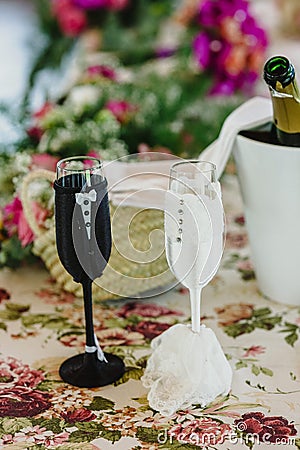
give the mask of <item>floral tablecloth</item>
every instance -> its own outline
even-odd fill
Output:
[[[227,175],[223,180],[224,203],[227,220],[227,241],[221,267],[217,275],[203,293],[202,322],[214,330],[234,371],[232,389],[229,395],[216,401],[204,408],[197,405],[166,418],[149,408],[146,391],[140,381],[150,350],[150,340],[176,322],[189,322],[189,302],[186,290],[178,287],[162,295],[146,300],[97,303],[94,307],[96,333],[105,350],[122,356],[126,364],[125,376],[115,385],[96,389],[81,389],[64,384],[58,376],[58,367],[62,361],[82,350],[84,343],[84,330],[82,301],[58,290],[42,267],[24,267],[15,271],[2,270],[0,276],[0,448],[15,449],[87,449],[189,449],[207,448],[211,449],[262,448],[300,448],[300,359],[299,355],[300,307],[292,307],[267,300],[259,293],[251,263],[238,186],[235,177]]]

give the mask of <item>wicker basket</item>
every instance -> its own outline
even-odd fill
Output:
[[[136,298],[145,297],[161,292],[175,281],[168,267],[164,252],[163,220],[163,211],[127,206],[117,207],[111,204],[111,218],[113,243],[111,256],[108,264],[102,276],[93,283],[94,300],[107,300],[122,297],[132,297]],[[63,289],[78,296],[82,296],[81,285],[74,282],[71,276],[66,272],[59,259],[56,248],[54,224],[50,230],[38,225],[32,212],[31,201],[29,193],[31,183],[39,179],[47,179],[51,185],[55,177],[55,173],[42,169],[38,169],[27,174],[22,182],[21,197],[25,216],[35,235],[33,246],[33,253],[42,259],[50,274]],[[155,229],[156,234],[155,239],[150,240],[151,235]]]

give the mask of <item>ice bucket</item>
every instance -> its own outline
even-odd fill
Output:
[[[300,305],[300,148],[275,145],[258,141],[244,136],[238,135],[235,140],[233,151],[244,205],[246,224],[249,236],[250,247],[258,285],[262,293],[270,299],[283,303],[293,305]]]

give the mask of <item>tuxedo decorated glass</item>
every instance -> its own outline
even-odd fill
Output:
[[[54,183],[55,199],[56,243],[59,257],[65,269],[73,278],[75,282],[81,283],[83,288],[86,334],[86,344],[85,353],[74,356],[64,362],[60,368],[60,374],[63,380],[78,387],[96,387],[109,384],[120,378],[124,372],[124,365],[122,360],[117,356],[103,352],[94,333],[92,299],[92,282],[102,275],[110,256],[111,248],[111,234],[110,215],[107,188],[107,182],[104,176],[101,162],[95,158],[80,156],[64,159],[58,162],[57,167],[56,179]]]

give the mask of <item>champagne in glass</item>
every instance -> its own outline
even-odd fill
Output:
[[[57,165],[57,176],[54,185],[55,197],[56,243],[59,257],[64,267],[73,278],[75,282],[81,283],[83,288],[86,334],[86,344],[85,353],[74,356],[64,362],[60,368],[60,374],[63,380],[75,386],[82,387],[97,387],[112,383],[121,377],[124,372],[124,363],[118,356],[103,353],[94,333],[92,303],[92,282],[103,273],[109,259],[111,250],[111,237],[110,216],[107,189],[107,182],[103,174],[101,162],[95,158],[82,156],[62,159]]]
[[[219,266],[223,250],[224,214],[220,194],[219,184],[216,180],[215,166],[211,163],[200,161],[182,161],[174,164],[171,168],[169,190],[166,196],[165,219],[165,234],[167,259],[171,270],[177,279],[190,290],[192,330],[196,332],[200,332],[200,306],[202,289],[211,279],[215,274]]]

